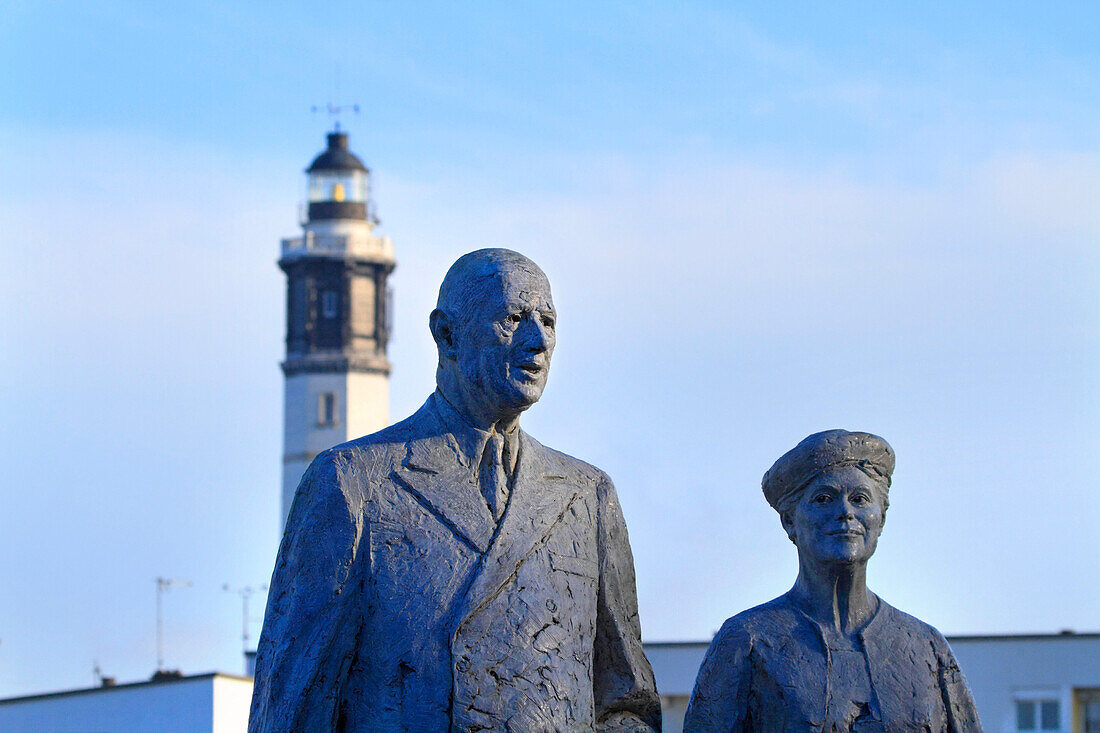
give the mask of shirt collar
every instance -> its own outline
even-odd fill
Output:
[[[432,395],[433,407],[447,431],[453,436],[466,463],[476,471],[480,465],[481,459],[487,443],[493,433],[481,429],[475,426],[450,403],[438,389]],[[518,455],[519,432],[518,427],[502,435],[505,443],[505,470],[509,475],[513,472]]]

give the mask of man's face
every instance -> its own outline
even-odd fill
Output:
[[[510,414],[516,414],[537,402],[545,386],[555,342],[556,315],[548,282],[542,273],[518,266],[509,266],[493,277],[493,283],[483,291],[481,302],[470,302],[467,319],[458,328],[456,360],[460,387],[465,394],[466,403],[491,419],[501,419]]]

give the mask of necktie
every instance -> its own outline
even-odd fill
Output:
[[[492,433],[485,446],[482,456],[479,472],[480,488],[487,504],[496,521],[500,520],[506,506],[508,498],[508,489],[507,478],[504,468],[503,456],[504,440],[499,434]]]

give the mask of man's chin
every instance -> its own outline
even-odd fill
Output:
[[[523,383],[518,383],[514,381],[510,385],[508,404],[511,408],[522,411],[527,409],[536,403],[541,397],[544,388],[542,384],[537,384],[529,382]]]

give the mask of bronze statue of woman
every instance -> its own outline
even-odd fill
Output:
[[[895,456],[885,439],[867,433],[831,430],[809,436],[779,459],[763,477],[762,490],[798,551],[799,573],[794,585],[786,594],[728,619],[710,645],[700,670],[685,719],[685,731],[862,733],[891,731],[980,733],[981,727],[967,686],[945,638],[931,626],[888,605],[866,587],[866,564],[874,552],[885,520]]]

